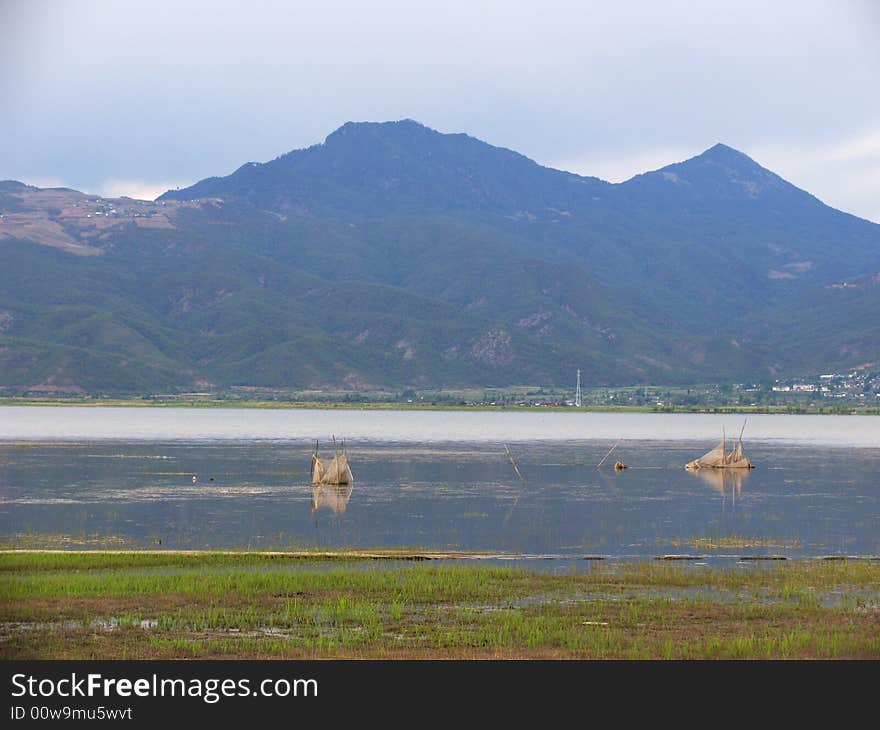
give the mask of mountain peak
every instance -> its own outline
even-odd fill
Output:
[[[347,121],[338,129],[380,129],[384,130],[403,129],[416,129],[428,131],[435,131],[426,125],[411,118],[405,118],[397,120],[373,121]]]
[[[714,145],[706,150],[703,154],[727,154],[732,153],[739,154],[743,154],[734,148],[721,142],[719,142]]]
[[[719,142],[694,157],[636,176],[621,184],[623,190],[638,191],[641,196],[651,190],[646,200],[653,200],[653,206],[677,207],[682,210],[737,209],[739,205],[750,209],[757,205],[769,210],[779,210],[781,206],[819,203],[814,197],[758,163],[746,154],[726,144]]]
[[[716,202],[730,199],[751,200],[763,198],[769,194],[786,194],[807,195],[739,150],[719,142],[696,156],[635,177],[629,182],[637,186],[647,185],[656,187],[657,191],[665,189],[664,195],[684,193],[687,189],[687,197],[705,202],[712,200]]]
[[[746,165],[760,167],[754,160],[744,153],[723,143],[719,142],[709,148],[699,155],[692,159],[697,160],[701,159],[720,163],[732,166],[739,166]]]
[[[366,136],[374,136],[381,137],[403,135],[436,135],[440,133],[413,119],[407,118],[402,120],[378,122],[364,121],[348,121],[328,135],[325,140],[325,144],[330,144],[342,138],[362,138]]]
[[[609,184],[544,167],[515,151],[491,145],[464,133],[442,133],[410,118],[393,121],[348,121],[326,137],[324,143],[292,151],[264,164],[248,163],[224,178],[209,178],[183,190],[168,191],[159,199],[192,199],[200,197],[236,197],[266,209],[313,214],[341,209],[358,213],[479,210],[532,219],[557,217]]]

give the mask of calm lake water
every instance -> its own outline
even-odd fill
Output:
[[[880,416],[748,416],[745,451],[758,468],[742,476],[685,472],[683,464],[714,446],[723,431],[738,435],[743,417],[721,415],[301,410],[0,407],[0,537],[5,543],[69,547],[268,548],[319,546],[372,548],[397,546],[575,557],[594,555],[625,559],[662,555],[761,556],[880,555]],[[317,437],[328,454],[330,435],[345,436],[356,483],[350,488],[309,486],[310,453]],[[525,481],[520,482],[503,448],[508,443]],[[601,470],[595,466],[619,438],[623,439]],[[609,467],[618,456],[632,467],[620,473]],[[722,539],[722,548],[706,547],[703,538]],[[741,547],[740,539],[762,543]]]

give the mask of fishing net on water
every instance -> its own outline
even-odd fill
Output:
[[[748,458],[743,455],[743,448],[741,440],[733,451],[727,452],[725,442],[723,439],[717,446],[702,456],[684,465],[686,469],[695,470],[705,468],[744,468],[748,469],[753,468]]]

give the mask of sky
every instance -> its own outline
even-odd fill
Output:
[[[880,223],[880,3],[876,0],[739,0],[708,2],[660,0],[490,2],[482,0],[322,2],[115,0],[0,0],[0,177],[42,186],[66,186],[96,194],[148,198],[212,175],[226,175],[247,161],[266,161],[288,151],[318,143],[346,121],[379,121],[412,118],[442,132],[463,132],[530,157],[542,164],[615,182],[698,154],[720,140],[837,208]]]

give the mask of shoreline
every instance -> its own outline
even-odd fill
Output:
[[[151,557],[174,557],[198,559],[224,558],[289,559],[295,561],[405,561],[409,562],[430,561],[476,561],[520,563],[563,562],[567,563],[594,562],[635,565],[662,562],[736,561],[743,563],[778,562],[799,563],[822,562],[880,562],[880,555],[869,554],[861,555],[814,555],[792,556],[775,553],[761,554],[720,553],[667,553],[651,555],[567,554],[539,554],[492,551],[427,550],[399,548],[353,549],[274,549],[262,550],[226,548],[183,549],[129,548],[66,548],[1,547],[0,556],[26,557],[32,555],[60,556]]]
[[[384,402],[286,401],[197,399],[187,400],[97,399],[72,399],[0,398],[0,407],[79,407],[102,408],[215,409],[295,410],[348,410],[469,412],[582,413],[712,414],[743,415],[880,415],[880,406],[853,406],[841,405],[817,406],[785,405],[745,406],[708,405],[702,406],[613,406],[591,405],[576,407],[572,406],[468,405]]]

